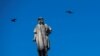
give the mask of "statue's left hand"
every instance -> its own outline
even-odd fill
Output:
[[[49,50],[50,50],[50,46],[49,48],[46,49]]]
[[[34,42],[37,40],[33,39],[33,43]]]

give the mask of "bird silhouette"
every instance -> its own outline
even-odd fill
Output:
[[[15,17],[14,19],[11,19],[11,22],[16,22],[16,21]]]
[[[70,10],[67,10],[66,13],[70,14],[74,13]]]

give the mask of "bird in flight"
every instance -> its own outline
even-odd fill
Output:
[[[70,14],[74,13],[70,10],[66,11],[66,13]]]
[[[11,22],[16,22],[16,19],[14,17],[12,20],[11,18]]]

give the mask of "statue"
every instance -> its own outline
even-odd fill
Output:
[[[35,41],[37,45],[38,51],[38,55],[41,56],[47,56],[47,52],[50,48],[50,42],[48,38],[48,37],[52,30],[51,31],[51,27],[44,23],[44,19],[41,17],[38,18],[38,23],[35,28],[34,31],[34,36],[33,41]]]

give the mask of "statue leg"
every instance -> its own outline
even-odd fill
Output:
[[[42,56],[42,51],[38,49],[38,55],[41,56]]]
[[[47,50],[48,51],[46,47],[45,52],[45,56],[48,56]]]
[[[47,56],[47,49],[43,49],[43,56]]]

